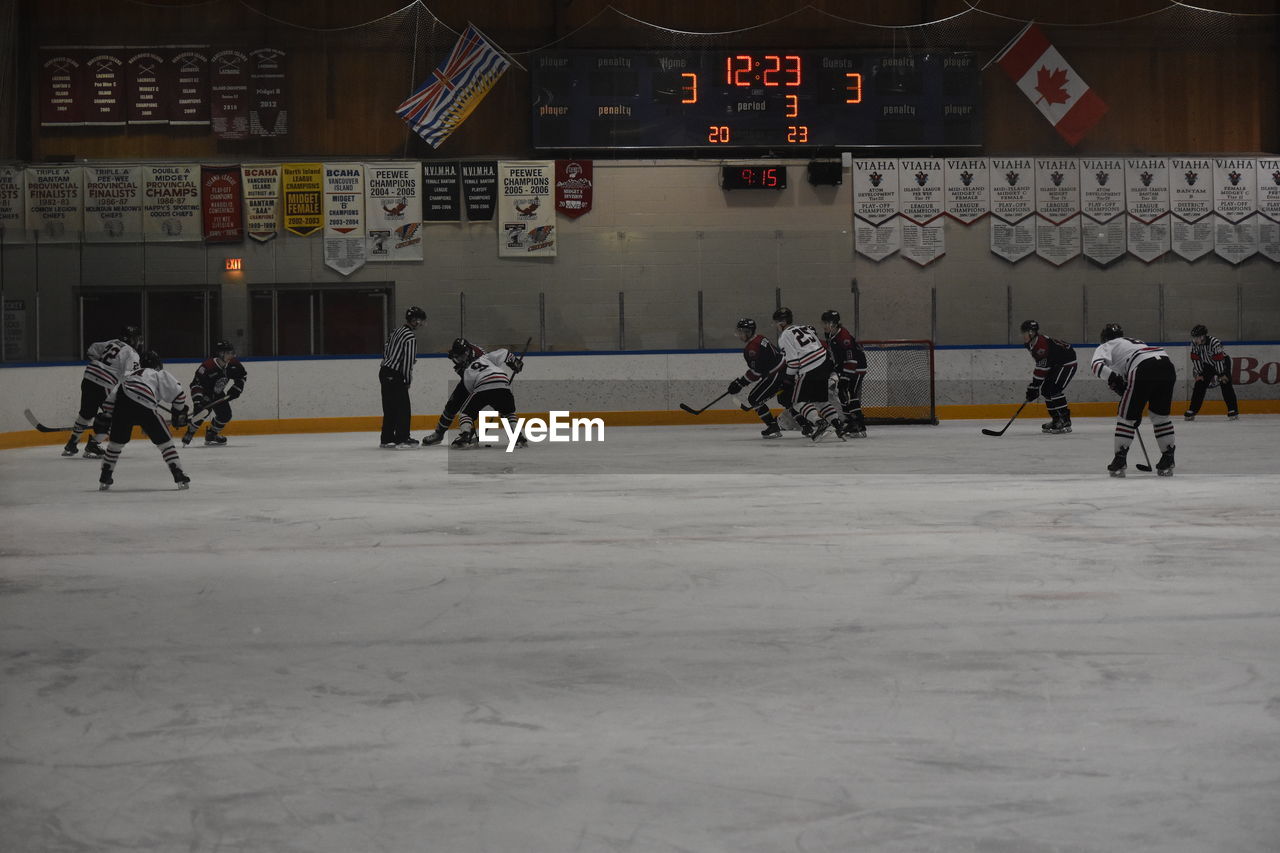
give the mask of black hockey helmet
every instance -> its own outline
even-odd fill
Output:
[[[1208,331],[1205,325],[1201,324],[1194,325],[1190,332],[1191,337],[1194,338],[1208,335]]]
[[[420,307],[415,305],[407,309],[405,313],[405,319],[406,323],[410,323],[415,320],[425,322],[427,318],[425,311]]]
[[[141,354],[139,363],[141,368],[149,368],[158,370],[163,368],[163,363],[158,353],[153,350],[148,350]]]
[[[1034,320],[1024,320],[1020,326],[1020,332],[1025,333],[1038,334],[1040,329],[1040,324]]]
[[[825,324],[830,323],[836,325],[840,325],[841,321],[841,316],[838,310],[832,309],[828,309],[821,314],[821,322]]]
[[[1105,325],[1100,334],[1100,341],[1104,343],[1114,339],[1119,338],[1124,336],[1123,328],[1117,323],[1109,323]]]
[[[790,307],[780,307],[773,313],[772,318],[774,322],[790,324],[794,322],[793,313]]]
[[[736,324],[736,330],[745,331],[752,335],[756,334],[757,325],[754,319],[750,318],[740,318]]]
[[[138,326],[130,324],[122,327],[119,335],[120,339],[132,346],[136,346],[141,343],[142,337],[142,330]]]
[[[467,363],[473,359],[478,353],[478,349],[466,339],[461,337],[454,340],[447,354],[450,360],[456,365]]]
[[[216,357],[221,356],[225,353],[229,353],[231,356],[235,356],[235,348],[229,341],[221,340],[214,344],[211,354]]]

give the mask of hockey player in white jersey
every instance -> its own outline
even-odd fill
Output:
[[[124,379],[109,396],[104,406],[112,409],[109,439],[99,479],[99,490],[108,490],[114,483],[113,474],[125,445],[129,442],[135,426],[139,426],[158,448],[179,489],[187,489],[190,479],[180,467],[179,455],[168,427],[160,411],[162,406],[168,408],[174,428],[183,428],[190,422],[186,396],[182,382],[165,370],[158,354],[149,350],[140,357],[140,367]]]
[[[111,423],[101,409],[109,393],[128,375],[138,368],[140,357],[136,349],[141,345],[142,333],[136,325],[126,325],[121,331],[119,338],[92,343],[87,350],[87,363],[82,380],[80,407],[69,438],[62,452],[62,456],[76,456],[80,436],[93,422],[93,430],[84,450],[85,458],[101,459],[105,455],[102,446]]]
[[[812,325],[795,325],[792,310],[781,306],[773,313],[773,320],[778,331],[778,347],[785,361],[783,389],[779,396],[784,406],[791,410],[796,419],[802,426],[811,425],[811,432],[805,432],[815,443],[832,425],[841,441],[845,439],[845,427],[839,409],[830,402],[830,380],[834,366],[821,337]]]
[[[1171,476],[1173,472],[1175,446],[1174,429],[1170,414],[1173,390],[1176,380],[1176,369],[1162,348],[1125,336],[1120,324],[1108,323],[1100,334],[1101,344],[1096,350],[1092,359],[1092,373],[1106,382],[1120,397],[1114,441],[1114,458],[1107,468],[1112,477],[1124,477],[1128,452],[1141,419],[1144,408],[1148,409],[1161,454],[1156,470],[1159,476]]]
[[[503,347],[465,361],[471,350],[469,344],[455,356],[452,350],[450,356],[461,376],[461,386],[467,396],[461,407],[459,419],[459,433],[450,446],[465,449],[478,443],[474,422],[482,409],[492,408],[515,429],[515,405],[511,387],[512,378],[523,369],[523,358]],[[527,447],[527,438],[521,434],[516,441],[516,448]]]

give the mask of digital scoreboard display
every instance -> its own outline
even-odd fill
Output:
[[[716,51],[565,50],[540,52],[531,66],[533,147],[540,150],[643,149],[768,149],[867,148],[970,149],[982,146],[981,70],[976,52],[916,52],[881,50],[726,50]]]

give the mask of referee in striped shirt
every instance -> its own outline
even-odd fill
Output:
[[[379,371],[383,417],[380,444],[383,449],[412,448],[419,443],[409,436],[411,413],[409,392],[417,346],[416,330],[426,322],[426,314],[419,306],[413,306],[405,311],[405,324],[391,331],[384,348],[384,355]]]

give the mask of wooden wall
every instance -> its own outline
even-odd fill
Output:
[[[1034,16],[1079,74],[1107,100],[1110,113],[1075,150],[1068,147],[995,66],[985,72],[987,154],[1078,154],[1280,152],[1280,4],[1271,0],[1211,0],[1222,8],[1251,15],[1228,17],[1168,6],[1163,0],[1128,0],[1072,6],[1054,2],[986,2],[975,12],[924,29],[907,25],[959,15],[969,7],[960,0],[849,3],[827,0],[789,16],[803,1],[742,0],[732,4],[700,0],[613,0],[618,14],[606,0],[432,1],[425,7],[375,0],[365,2],[250,0],[253,10],[235,0],[198,3],[54,0],[21,0],[17,80],[28,98],[20,104],[14,152],[19,159],[187,159],[240,161],[249,158],[356,156],[461,157],[528,156],[528,76],[516,68],[507,74],[462,128],[435,151],[408,132],[392,110],[445,54],[469,19],[515,56],[555,41],[574,47],[716,44],[818,46],[968,47],[990,57],[1018,31],[1021,21]],[[289,50],[290,134],[282,139],[219,142],[206,128],[100,129],[41,129],[35,116],[36,48],[41,45],[197,43],[244,46],[249,43]],[[642,26],[627,15],[676,30],[700,32],[759,26],[743,34],[699,38]]]

